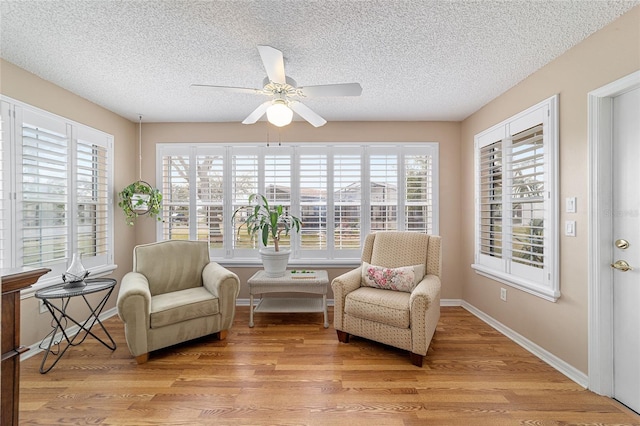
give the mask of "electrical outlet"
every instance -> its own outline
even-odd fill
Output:
[[[42,314],[47,312],[48,310],[44,304],[43,300],[42,299],[38,299],[39,305],[39,312]]]
[[[501,300],[506,302],[507,300],[507,289],[503,288],[501,288],[500,291],[500,298]]]

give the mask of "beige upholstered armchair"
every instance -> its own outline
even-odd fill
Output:
[[[414,365],[421,367],[437,325],[440,315],[441,237],[416,232],[378,232],[366,236],[362,256],[362,266],[335,278],[331,283],[334,294],[334,323],[340,342],[348,343],[350,334],[410,351],[411,361]]]
[[[219,339],[224,339],[234,320],[236,300],[240,285],[237,275],[210,260],[207,242],[201,241],[180,241],[174,240],[136,246],[133,253],[133,271],[126,274],[122,280],[117,301],[118,314],[124,323],[126,340],[130,351],[138,363],[146,362],[151,351],[214,333],[218,333]]]

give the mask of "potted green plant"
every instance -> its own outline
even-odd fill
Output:
[[[137,181],[125,187],[122,191],[118,193],[119,199],[118,206],[122,208],[128,226],[133,226],[135,219],[139,216],[147,214],[151,217],[156,217],[158,221],[162,221],[161,214],[161,209],[162,195],[159,190],[150,186],[147,182],[141,181]]]
[[[238,234],[243,227],[247,227],[247,233],[253,238],[260,236],[263,247],[260,251],[266,275],[275,277],[284,275],[291,250],[280,247],[281,237],[288,235],[292,230],[299,232],[303,223],[298,217],[288,214],[282,205],[270,205],[266,197],[260,194],[251,194],[248,200],[250,204],[239,208],[234,211],[232,218],[235,224],[236,217],[240,215],[246,215],[238,229]],[[269,240],[273,241],[273,247],[269,247]]]

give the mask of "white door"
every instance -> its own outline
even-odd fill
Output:
[[[614,330],[613,334],[614,358],[614,398],[636,411],[640,413],[640,87],[613,98],[613,168],[612,172],[613,194],[613,233],[612,250],[615,263],[613,273],[613,312]],[[627,264],[633,269],[627,269]]]

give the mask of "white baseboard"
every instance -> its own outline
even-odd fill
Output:
[[[40,348],[41,340],[29,346],[29,350],[21,355],[20,360],[23,361],[32,357],[44,351],[44,349]],[[117,307],[112,308],[103,312],[98,318],[103,321],[117,314]],[[80,329],[78,325],[74,325],[65,330],[67,336],[71,337],[76,335]],[[58,332],[54,337],[54,341],[59,341],[64,338],[62,332]]]
[[[441,299],[440,306],[462,306],[462,299]],[[249,299],[244,298],[242,299],[236,299],[236,306],[249,306]],[[327,299],[327,306],[334,306],[334,299]]]
[[[581,386],[587,388],[589,383],[588,376],[564,361],[508,327],[486,314],[467,302],[462,301],[462,307],[501,333],[566,376]]]

